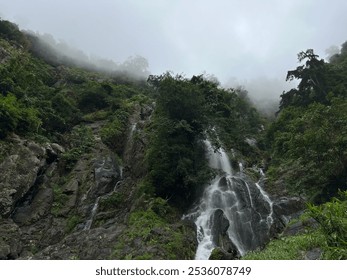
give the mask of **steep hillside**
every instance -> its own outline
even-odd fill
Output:
[[[147,172],[144,155],[148,142],[147,128],[154,108],[150,89],[139,81],[130,82],[118,77],[65,66],[48,64],[37,55],[30,54],[31,46],[29,40],[11,23],[2,21],[0,31],[1,119],[0,130],[1,134],[0,193],[1,231],[0,259],[31,258],[70,259],[147,258],[171,258],[180,259],[191,258],[194,253],[194,228],[179,221],[182,214],[170,207],[165,200],[143,195],[139,190]],[[167,245],[167,249],[157,245],[145,246],[141,243],[147,238]],[[132,236],[128,244],[124,242]]]
[[[308,258],[347,259],[347,253],[347,213],[346,203],[347,175],[347,101],[347,44],[343,43],[339,54],[332,57],[329,63],[321,59],[311,50],[299,53],[298,58],[302,65],[293,70],[288,72],[287,79],[299,79],[298,87],[283,94],[277,118],[268,131],[267,136],[271,157],[267,173],[268,181],[268,186],[273,192],[289,195],[294,193],[310,203],[306,212],[299,220],[293,221],[289,224],[281,239],[271,243],[266,251],[249,256],[249,258],[285,259]]]
[[[346,63],[345,48],[329,63],[319,60],[312,50],[301,53],[299,58],[307,63],[288,73],[288,79],[300,78],[299,87],[282,95],[281,107],[276,119],[271,123],[250,104],[246,91],[239,89],[224,89],[215,81],[200,75],[189,78],[168,73],[143,79],[131,77],[124,71],[94,71],[90,61],[82,64],[62,55],[56,46],[44,43],[33,34],[24,34],[12,23],[0,20],[0,259],[190,259],[201,257],[215,259],[256,258],[345,258],[346,230],[346,205],[344,195],[320,206],[310,204],[305,214],[301,216],[307,202],[318,204],[338,195],[338,189],[346,190]],[[291,252],[282,244],[298,244]],[[272,238],[279,238],[261,251]]]

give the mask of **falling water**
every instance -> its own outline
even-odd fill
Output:
[[[91,212],[90,217],[86,222],[84,228],[84,230],[88,230],[90,229],[92,224],[97,211],[98,206],[100,198],[99,196],[96,200]]]
[[[202,199],[196,209],[187,215],[186,218],[190,218],[194,220],[197,227],[197,238],[199,243],[196,254],[196,259],[208,259],[213,249],[219,245],[213,242],[212,224],[211,217],[218,209],[222,210],[229,223],[229,227],[227,233],[230,240],[236,247],[240,255],[244,255],[247,251],[252,250],[262,245],[268,240],[269,231],[273,221],[272,216],[273,212],[272,207],[272,203],[269,197],[259,184],[251,181],[243,172],[243,166],[239,164],[240,172],[233,173],[229,159],[225,151],[221,148],[215,151],[209,141],[206,142],[208,157],[210,167],[219,170],[220,172],[205,189]]]
[[[269,226],[273,223],[273,203],[266,192],[263,190],[259,183],[255,183],[256,186],[259,190],[266,202],[269,204],[270,210],[269,214],[266,219]]]

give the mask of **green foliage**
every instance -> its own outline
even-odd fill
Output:
[[[66,226],[66,233],[68,233],[72,232],[77,225],[82,222],[81,217],[77,215],[72,215],[67,219]]]
[[[344,181],[346,177],[347,163],[347,155],[346,151],[347,143],[347,112],[345,109],[347,105],[347,101],[340,98],[334,98],[329,106],[317,103],[310,104],[306,109],[302,109],[294,107],[288,107],[281,112],[278,118],[269,131],[269,138],[272,143],[273,155],[272,163],[268,173],[269,178],[271,183],[282,177],[284,187],[296,192],[302,193],[311,196],[317,192],[329,197],[336,193],[336,186],[342,184],[341,186],[345,187]]]
[[[3,20],[0,19],[0,37],[17,43],[22,46],[27,47],[29,43],[25,36],[22,32],[19,31],[18,26],[9,21]]]
[[[109,196],[108,196],[100,201],[99,205],[99,209],[102,211],[106,211],[112,209],[118,208],[120,207],[122,202],[124,201],[125,197],[123,193],[115,192],[114,192]]]
[[[341,194],[341,199],[337,198],[333,198],[332,201],[319,206],[309,205],[308,209],[311,216],[320,224],[321,230],[324,235],[325,239],[325,257],[328,259],[347,259],[347,191]]]
[[[125,134],[126,130],[126,126],[125,122],[123,122],[118,118],[115,117],[114,119],[103,126],[100,133],[102,141],[107,145],[115,150],[117,154],[122,155],[123,151],[123,147]]]
[[[136,210],[130,214],[126,231],[124,233],[120,238],[115,246],[113,256],[111,257],[118,259],[191,259],[194,255],[195,250],[194,245],[188,244],[185,238],[186,230],[185,232],[184,226],[176,227],[172,225],[173,217],[176,212],[172,207],[168,205],[166,201],[160,198],[155,198],[150,200],[147,208]],[[133,243],[138,243],[130,249],[128,244],[135,244]],[[177,216],[173,219],[177,220]]]
[[[106,92],[101,88],[90,88],[82,94],[79,100],[78,105],[79,109],[85,113],[89,113],[93,111],[103,109],[107,107],[108,106],[107,99],[108,96]]]
[[[111,113],[105,110],[98,110],[100,111],[96,111],[83,116],[82,120],[89,122],[94,122],[107,119],[107,118],[109,115]]]
[[[0,96],[0,138],[2,138],[6,137],[8,133],[14,131],[17,126],[20,116],[20,112],[18,106],[19,108],[16,98],[12,95],[5,96],[7,97]]]
[[[122,129],[123,127],[121,122],[117,119],[114,120],[104,125],[101,131],[101,135],[102,141],[106,144],[110,146],[113,146],[121,137],[124,131]]]
[[[84,126],[78,126],[73,129],[71,133],[67,138],[67,141],[69,148],[62,156],[62,157],[66,171],[70,171],[74,166],[82,154],[86,153],[90,151],[94,144],[94,136],[90,127]]]
[[[17,131],[17,132],[22,134],[28,132],[36,132],[41,124],[40,118],[39,120],[38,116],[38,112],[33,108],[27,108],[17,100],[15,96],[9,93],[7,96],[0,95],[0,138],[4,138],[11,132]]]
[[[149,178],[148,177],[150,176],[148,176],[142,180],[138,183],[137,192],[137,196],[139,197],[143,195],[144,195],[147,197],[151,197],[155,196],[155,189]]]
[[[35,36],[21,33],[15,25],[5,21],[0,21],[0,44],[5,57],[0,66],[0,83],[1,103],[6,103],[1,110],[4,122],[0,128],[0,137],[4,138],[11,132],[24,134],[28,132],[41,135],[55,141],[61,138],[61,134],[69,131],[82,120],[81,113],[90,114],[84,120],[104,119],[116,112],[127,111],[136,100],[136,96],[147,92],[135,84],[127,85],[115,84],[114,79],[94,72],[89,72],[81,69],[62,66],[53,66],[46,63],[38,57],[45,57],[44,52],[49,50],[42,48],[31,53],[26,50],[16,47],[13,41],[18,42],[19,35],[24,38],[30,37],[31,42]],[[125,102],[125,98],[134,98],[133,102]],[[124,119],[121,115],[120,120],[124,126]],[[38,44],[33,41],[34,47]],[[15,99],[8,97],[14,95]],[[141,101],[145,100],[143,95]],[[95,111],[101,112],[97,115]],[[8,40],[12,40],[10,44]]]
[[[213,249],[209,258],[209,260],[223,260],[224,258],[224,254],[222,250],[220,249],[222,248],[217,247]]]
[[[64,204],[68,198],[68,195],[64,194],[62,189],[62,185],[58,184],[57,184],[53,186],[53,198],[54,198],[51,210],[51,213],[56,217],[58,217],[59,216],[61,211]]]
[[[60,130],[58,127],[55,128],[62,132],[63,132],[70,129],[72,125],[77,123],[80,117],[79,112],[79,111],[74,104],[73,100],[62,93],[57,93],[51,100],[51,106],[56,117],[61,119],[63,123],[63,128],[62,126]],[[53,125],[54,128],[54,124],[50,124]]]
[[[287,80],[300,79],[300,82],[297,90],[293,89],[286,93],[282,94],[281,98],[280,108],[282,109],[291,105],[298,106],[306,106],[313,102],[318,102],[325,103],[327,102],[326,98],[329,88],[326,81],[328,68],[323,60],[318,60],[318,55],[315,55],[313,50],[311,48],[305,52],[300,52],[298,55],[299,62],[305,61],[305,65],[301,65],[294,70],[288,72],[287,76]]]
[[[271,241],[263,250],[259,250],[247,253],[242,259],[245,260],[292,260],[303,259],[303,253],[314,248],[320,248],[322,243],[324,242],[324,236],[318,231],[312,231],[314,232],[292,236],[279,238]]]
[[[253,135],[258,132],[261,122],[259,116],[243,96],[241,90],[225,90],[218,87],[218,83],[206,80],[201,76],[195,76],[190,80],[180,76],[173,77],[169,72],[161,76],[150,76],[149,81],[156,93],[156,110],[150,132],[150,146],[147,153],[151,184],[154,186],[156,195],[164,198],[177,205],[184,207],[190,204],[202,187],[213,175],[207,164],[205,157],[205,149],[203,141],[208,136],[217,147],[223,143],[228,148],[238,148],[245,151],[248,146],[244,141],[246,136]]]
[[[319,227],[310,228],[309,223],[304,233],[301,233],[294,236],[281,237],[270,242],[263,250],[259,250],[246,254],[242,259],[257,260],[287,260],[303,259],[305,253],[311,249],[318,248],[323,251],[322,259],[336,260],[339,259],[347,259],[347,191],[340,194],[341,198],[333,198],[332,201],[318,206],[308,204],[308,210],[299,218],[304,225],[310,218],[314,218],[318,223]],[[294,224],[297,220],[290,222]]]
[[[318,58],[311,49],[299,54],[299,61],[305,64],[288,73],[287,79],[300,79],[299,87],[282,95],[281,104],[281,109],[276,120],[269,129],[267,137],[268,144],[272,149],[272,159],[267,173],[270,185],[280,187],[288,191],[302,194],[316,202],[323,202],[337,194],[337,187],[347,190],[347,155],[346,151],[347,145],[347,77],[347,56],[343,53],[331,63],[326,63]]]

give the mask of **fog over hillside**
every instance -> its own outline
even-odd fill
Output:
[[[284,92],[296,86],[296,81],[286,82],[285,79],[273,78],[269,78],[264,76],[252,79],[246,80],[239,80],[236,78],[230,78],[222,87],[229,88],[236,88],[240,87],[248,92],[247,94],[254,106],[260,111],[270,117],[274,115],[278,110],[279,106],[280,95]]]
[[[35,33],[29,30],[25,31],[31,42],[31,50],[41,56],[50,63],[58,65],[63,64],[78,66],[91,70],[113,74],[121,74],[128,75],[133,78],[145,80],[150,73],[148,69],[149,65],[147,60],[139,55],[135,56],[129,57],[122,63],[118,63],[112,60],[96,56],[90,56],[86,54],[81,50],[75,47],[73,47],[63,41],[56,41],[52,34],[45,34]]]
[[[16,23],[23,30],[29,30],[41,34],[51,34],[55,39],[47,35],[41,36],[48,42],[81,61],[86,61],[94,65],[99,69],[123,70],[132,72],[136,75],[144,76],[150,73],[159,75],[167,71],[190,76],[206,72],[215,75],[221,83],[229,86],[231,77],[236,77],[238,84],[245,87],[258,106],[265,107],[273,95],[275,103],[283,91],[291,87],[285,81],[287,71],[297,68],[297,53],[311,48],[322,58],[327,58],[337,51],[330,46],[338,46],[347,39],[347,18],[345,14],[347,2],[343,0],[311,0],[303,1],[299,0],[287,1],[270,0],[265,2],[252,0],[248,1],[225,0],[209,1],[166,1],[150,0],[146,1],[134,0],[130,1],[112,0],[88,1],[74,0],[48,1],[0,0],[1,17]]]

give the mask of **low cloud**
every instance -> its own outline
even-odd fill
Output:
[[[246,80],[241,81],[233,77],[228,80],[222,87],[229,88],[236,88],[240,87],[244,89],[248,92],[248,96],[251,101],[256,108],[261,112],[266,115],[270,117],[275,115],[279,108],[280,95],[284,92],[296,86],[295,82],[286,82],[284,78],[283,80],[276,78],[262,77]]]
[[[81,67],[86,69],[118,75],[126,75],[132,78],[142,80],[147,78],[150,73],[148,61],[144,57],[138,56],[133,56],[121,63],[114,62],[114,61],[96,56],[90,56],[86,54],[81,50],[73,47],[63,41],[56,41],[52,35],[35,33],[31,31],[25,31],[31,42],[31,50],[35,53],[40,56],[48,62],[54,65],[58,65],[62,64]]]

